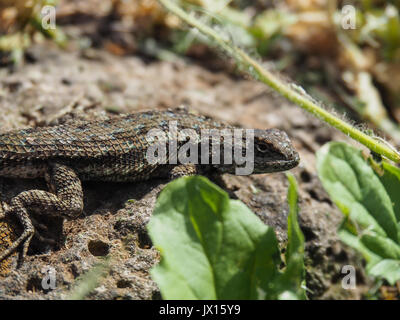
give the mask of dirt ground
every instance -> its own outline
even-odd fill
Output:
[[[297,107],[268,91],[263,85],[247,79],[230,76],[223,72],[212,71],[183,59],[172,62],[150,61],[139,56],[117,57],[101,50],[66,52],[51,46],[39,46],[29,49],[30,60],[23,66],[14,70],[0,68],[0,132],[18,128],[51,125],[80,118],[92,119],[143,110],[172,108],[184,105],[194,111],[249,128],[277,128],[285,130],[291,138],[301,157],[301,164],[292,171],[298,180],[300,196],[300,224],[306,239],[306,256],[308,296],[313,299],[337,299],[360,298],[368,280],[364,275],[361,261],[339,242],[336,232],[343,216],[329,199],[317,178],[314,153],[329,140],[349,141],[344,135],[323,125]],[[149,276],[149,270],[159,259],[158,253],[152,246],[145,227],[151,215],[157,195],[168,181],[157,180],[146,182],[126,184],[84,183],[85,203],[84,215],[73,221],[51,220],[38,216],[38,220],[49,227],[42,235],[56,240],[57,244],[52,246],[33,239],[26,262],[16,270],[17,255],[12,256],[8,264],[3,264],[0,280],[0,299],[64,299],[76,279],[107,255],[112,257],[111,270],[101,283],[87,298],[92,299],[160,299],[159,289]],[[288,207],[286,202],[287,182],[284,173],[242,177],[227,175],[223,177],[231,195],[238,197],[267,224],[274,227],[281,243],[285,244]],[[11,197],[21,191],[36,188],[46,189],[44,181],[24,181],[6,180],[6,197]],[[345,290],[341,288],[341,268],[349,263],[357,268],[357,290]],[[56,269],[57,288],[53,290],[44,290],[41,285],[45,270],[48,265]],[[7,220],[15,237],[21,231],[15,221]],[[0,231],[6,227],[3,221]]]

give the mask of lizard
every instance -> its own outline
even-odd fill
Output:
[[[239,165],[234,160],[229,164],[176,163],[150,163],[146,157],[148,149],[155,144],[155,140],[149,139],[148,132],[153,128],[169,134],[164,142],[171,145],[174,141],[169,131],[171,122],[175,122],[178,133],[191,128],[196,134],[205,129],[213,129],[220,130],[237,128],[223,122],[201,115],[194,114],[182,109],[170,109],[162,111],[156,110],[117,116],[104,120],[87,120],[46,127],[16,130],[0,134],[0,179],[6,178],[45,179],[49,190],[29,190],[21,192],[9,201],[3,201],[0,207],[0,219],[14,214],[23,228],[21,235],[0,254],[0,262],[21,248],[20,261],[26,256],[31,239],[35,234],[41,238],[35,227],[35,220],[29,214],[33,212],[44,215],[57,216],[69,219],[76,219],[83,211],[83,198],[82,181],[137,182],[154,178],[175,178],[188,175],[234,173]],[[255,129],[254,134],[254,173],[265,173],[289,170],[299,164],[299,156],[285,132],[277,129]],[[240,148],[244,148],[246,142],[239,140]],[[174,140],[178,146],[182,146],[182,141]],[[234,142],[229,147],[234,148]]]

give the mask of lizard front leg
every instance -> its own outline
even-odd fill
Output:
[[[5,214],[15,214],[22,225],[24,230],[20,237],[8,248],[4,252],[0,254],[0,262],[11,254],[16,251],[19,246],[22,245],[22,253],[20,261],[25,258],[30,242],[35,232],[28,210],[33,210],[38,213],[64,217],[75,218],[81,214],[83,210],[83,195],[81,182],[74,170],[66,165],[58,163],[50,163],[48,172],[45,177],[51,192],[39,190],[31,190],[22,192],[16,196],[11,200],[10,205]]]
[[[182,177],[186,176],[190,176],[194,175],[199,174],[199,170],[197,166],[194,164],[181,164],[172,168],[170,172],[169,171],[169,176],[170,180],[173,180]]]

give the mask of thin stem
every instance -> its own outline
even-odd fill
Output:
[[[256,78],[270,87],[292,102],[300,106],[305,110],[359,142],[367,147],[371,150],[397,163],[400,163],[400,154],[395,150],[385,144],[380,142],[337,117],[315,103],[305,94],[301,94],[291,87],[282,81],[276,76],[264,68],[255,60],[248,55],[242,50],[236,47],[231,43],[221,38],[219,34],[212,29],[184,11],[171,0],[158,0],[161,4],[184,21],[198,30],[213,40],[227,53],[238,61],[248,71],[250,75]]]

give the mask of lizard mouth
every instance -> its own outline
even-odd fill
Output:
[[[257,158],[249,163],[244,164],[239,166],[231,165],[225,165],[215,166],[215,169],[221,173],[226,173],[237,174],[236,171],[239,168],[252,167],[252,170],[248,170],[244,175],[259,174],[271,173],[284,171],[289,170],[295,167],[299,164],[300,160],[298,153],[296,152],[288,159],[270,159],[266,160],[265,158]],[[238,175],[243,175],[242,173]]]
[[[300,160],[299,154],[296,152],[289,156],[289,158],[283,159],[268,160],[260,158],[258,162],[257,159],[255,160],[253,173],[269,173],[289,170],[296,167],[299,164]]]

